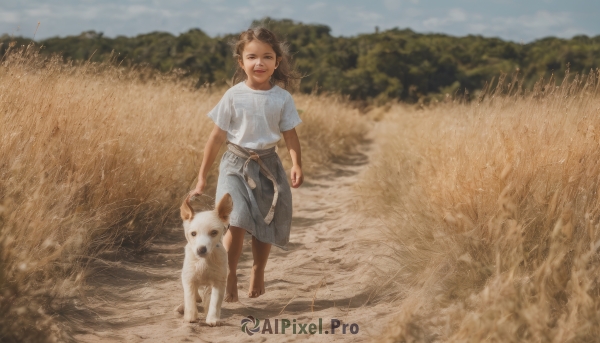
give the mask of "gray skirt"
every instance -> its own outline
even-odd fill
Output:
[[[292,215],[292,195],[285,171],[277,153],[260,159],[269,170],[277,182],[279,193],[272,221],[268,225],[264,219],[270,210],[274,196],[273,182],[260,172],[260,165],[255,161],[250,161],[247,166],[246,175],[254,180],[256,186],[253,190],[244,179],[244,163],[247,161],[228,150],[224,154],[220,163],[218,181],[215,200],[218,202],[224,194],[228,193],[232,196],[233,204],[233,210],[230,216],[230,225],[243,228],[261,242],[269,243],[282,249],[287,250],[285,246],[289,241]]]

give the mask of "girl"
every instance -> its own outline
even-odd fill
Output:
[[[264,28],[255,28],[242,32],[234,48],[234,55],[238,62],[238,69],[234,77],[235,86],[229,89],[217,105],[208,114],[215,124],[206,144],[197,184],[191,195],[203,194],[206,183],[206,176],[223,142],[227,140],[228,150],[221,159],[216,195],[218,200],[227,192],[233,197],[233,211],[230,216],[230,228],[224,237],[224,245],[228,253],[229,273],[224,301],[233,302],[238,301],[236,268],[242,250],[245,231],[252,235],[252,253],[254,258],[248,295],[252,298],[265,294],[264,271],[272,244],[283,249],[289,239],[292,211],[292,202],[290,186],[275,147],[282,133],[293,163],[291,170],[292,187],[297,188],[303,183],[300,144],[295,128],[301,121],[291,96],[284,88],[289,88],[298,77],[290,66],[288,53],[272,32]]]

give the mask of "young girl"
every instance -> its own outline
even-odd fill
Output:
[[[264,271],[272,244],[283,249],[289,240],[292,212],[292,200],[290,187],[284,170],[275,149],[282,133],[292,160],[291,177],[292,187],[297,188],[303,183],[300,144],[294,128],[301,122],[290,93],[285,90],[298,78],[290,66],[288,53],[272,32],[264,28],[248,29],[240,35],[235,47],[234,55],[237,59],[239,67],[234,77],[234,83],[240,81],[227,91],[215,108],[207,114],[216,123],[206,144],[196,187],[190,194],[195,195],[202,194],[206,184],[206,176],[223,142],[227,140],[228,150],[221,159],[216,195],[218,200],[227,192],[233,197],[233,211],[230,216],[230,227],[224,238],[224,245],[228,253],[229,273],[224,301],[233,302],[238,301],[236,268],[242,250],[245,231],[252,235],[252,253],[254,258],[248,295],[252,298],[265,294]]]

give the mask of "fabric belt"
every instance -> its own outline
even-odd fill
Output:
[[[269,225],[273,219],[276,205],[278,198],[278,186],[275,178],[271,172],[260,158],[265,158],[277,154],[274,147],[267,149],[248,149],[227,141],[228,149],[231,152],[235,155],[245,160],[243,168],[243,175],[245,180],[251,189],[256,189],[256,183],[248,174],[247,168],[250,161],[252,160],[257,162],[260,168],[260,172],[273,183],[274,191],[273,201],[268,213],[264,218],[265,223]]]

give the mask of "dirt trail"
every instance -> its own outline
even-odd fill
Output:
[[[108,267],[90,278],[86,292],[85,316],[81,319],[75,339],[82,342],[118,341],[129,342],[184,342],[293,341],[299,339],[313,341],[370,341],[386,324],[388,315],[394,308],[388,304],[377,304],[369,300],[369,293],[364,286],[373,281],[369,272],[369,262],[374,254],[373,249],[359,245],[359,238],[373,236],[378,230],[368,226],[358,210],[359,199],[352,190],[368,163],[367,152],[371,145],[364,144],[362,151],[334,164],[333,169],[316,178],[310,179],[302,187],[293,190],[294,216],[288,252],[273,247],[266,270],[266,294],[256,299],[247,298],[247,291],[252,258],[250,242],[247,235],[238,271],[240,302],[232,304],[224,302],[222,312],[223,327],[213,328],[206,326],[203,313],[200,324],[184,324],[181,317],[172,311],[183,299],[180,277],[185,241],[181,227],[173,228],[154,241],[148,252],[128,259],[111,262]],[[279,320],[279,334],[258,333],[251,336],[241,330],[241,320],[251,315],[259,320],[262,329],[265,318],[269,318],[274,331],[274,318]],[[281,335],[281,319],[296,320],[297,324],[319,323],[319,317],[323,321],[322,334],[292,334],[292,326]],[[357,334],[351,334],[348,326],[344,335],[339,327],[334,336],[330,332],[330,320],[336,318],[347,324],[357,323],[359,330]]]

